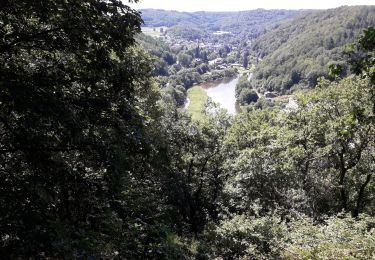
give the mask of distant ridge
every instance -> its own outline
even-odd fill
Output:
[[[375,6],[344,6],[339,8],[316,11],[312,11],[294,17],[282,23],[258,38],[252,45],[252,50],[254,54],[260,57],[263,61],[257,65],[256,71],[252,80],[252,86],[264,91],[290,92],[297,89],[315,86],[318,78],[322,76],[329,77],[328,72],[328,65],[332,62],[339,62],[342,58],[343,47],[347,44],[355,42],[358,36],[369,26],[375,26]]]
[[[306,11],[300,10],[271,10],[259,9],[247,11],[231,12],[208,12],[204,11],[194,12],[188,12],[170,11],[155,9],[141,9],[142,17],[145,23],[145,26],[156,27],[164,26],[169,27],[178,25],[191,24],[199,27],[204,30],[215,31],[221,30],[226,31],[239,32],[246,28],[251,30],[258,29],[264,29],[264,27],[275,23],[275,22],[295,16]]]

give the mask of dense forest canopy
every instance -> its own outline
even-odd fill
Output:
[[[141,34],[142,15],[121,1],[87,0],[44,1],[6,0],[0,3],[0,252],[4,259],[371,259],[375,257],[375,121],[375,34],[374,23],[374,7],[345,7],[324,11],[312,11],[296,18],[290,18],[301,11],[259,10],[236,13],[182,13],[157,10],[142,10],[147,26],[188,26],[183,20],[189,19],[205,36],[204,46],[188,39],[170,39],[164,29],[157,38]],[[195,84],[242,73],[236,93],[245,106],[248,100],[252,107],[233,117],[208,98],[202,110],[201,120],[197,121],[183,108],[188,90]],[[330,66],[331,76],[313,81],[310,90],[289,96],[295,106],[269,105],[252,84],[260,84],[279,76],[279,67],[303,84],[305,80],[303,72]],[[323,62],[313,56],[320,38],[322,42]],[[271,63],[277,61],[281,50],[289,52],[284,63]],[[234,35],[210,35],[216,30],[231,30]],[[268,78],[262,78],[268,66],[275,66]],[[288,59],[293,59],[295,64],[289,68]],[[284,92],[284,85],[277,85],[280,92]],[[298,65],[307,61],[303,71]],[[344,53],[340,47],[349,44]],[[263,31],[271,24],[270,32]]]
[[[283,93],[290,92],[297,89],[314,87],[317,83],[318,78],[323,76],[329,77],[327,68],[330,64],[340,62],[344,63],[342,54],[346,45],[355,41],[362,32],[367,27],[375,24],[375,6],[358,6],[356,7],[342,7],[334,9],[318,11],[314,11],[301,15],[283,23],[260,37],[253,43],[251,48],[254,53],[263,59],[256,69],[251,85],[255,88],[265,91],[275,91]],[[342,76],[348,75],[344,69]]]
[[[132,195],[143,201],[142,197],[132,192],[144,188],[150,194],[158,191],[153,186],[152,176],[155,169],[150,165],[153,160],[152,133],[152,123],[158,110],[154,101],[158,95],[151,79],[152,72],[148,55],[134,45],[134,36],[140,32],[141,19],[138,13],[118,1],[2,1],[0,12],[1,25],[0,60],[0,110],[1,149],[0,156],[1,186],[0,190],[1,206],[1,255],[6,258],[85,258],[89,256],[103,256],[112,258],[117,250],[127,255],[134,237],[125,235],[137,231],[136,223],[157,213],[156,205],[144,202],[133,205]],[[147,205],[147,210],[142,210],[139,205]],[[149,164],[141,163],[149,156]]]
[[[195,12],[191,13],[183,12],[147,9],[140,10],[146,26],[159,27],[163,26],[172,27],[189,23],[199,28],[210,32],[219,31],[230,31],[234,33],[239,33],[245,30],[249,33],[258,34],[262,31],[267,29],[268,26],[274,26],[275,23],[282,20],[299,14],[302,11],[294,10],[270,10],[260,9],[248,11],[232,12]]]

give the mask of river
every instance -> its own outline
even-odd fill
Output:
[[[219,104],[221,108],[223,108],[227,110],[229,114],[235,115],[240,111],[240,107],[236,101],[235,92],[235,88],[238,81],[239,77],[229,78],[217,81],[210,82],[206,83],[200,85],[206,92],[209,97],[215,102]]]

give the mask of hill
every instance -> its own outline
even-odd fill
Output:
[[[318,78],[322,76],[328,77],[328,67],[331,62],[339,63],[342,58],[343,47],[347,44],[354,42],[360,33],[367,27],[375,24],[375,6],[357,6],[353,7],[343,7],[321,11],[312,11],[288,20],[277,26],[257,39],[252,45],[252,52],[262,60],[258,65],[251,82],[251,85],[261,91],[276,91],[282,93],[292,92],[294,89],[307,88],[315,87]]]
[[[248,35],[255,37],[257,36],[266,29],[280,21],[294,16],[301,13],[303,11],[293,10],[268,10],[260,9],[248,11],[234,12],[191,12],[193,13],[172,11],[149,9],[143,9],[141,11],[145,26],[152,27],[162,27],[160,26],[172,27],[171,33],[173,31],[179,32],[182,30],[175,30],[174,27],[180,28],[188,26],[196,29],[198,28],[203,31],[211,32],[220,31],[228,31],[235,34],[243,33],[244,32]]]

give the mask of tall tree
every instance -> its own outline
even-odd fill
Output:
[[[192,122],[190,117],[173,109],[168,109],[164,116],[163,122],[167,130],[165,140],[168,140],[168,157],[170,161],[169,174],[165,186],[169,195],[169,200],[176,210],[175,221],[179,228],[180,233],[184,229],[197,235],[201,233],[209,220],[217,220],[219,212],[219,203],[226,177],[223,171],[224,152],[223,139],[231,121],[228,115],[222,111],[216,113],[212,113],[213,110],[219,111],[219,107],[214,107],[210,104],[204,121],[200,123]]]
[[[249,55],[248,51],[246,51],[244,52],[243,63],[243,67],[246,68],[248,67],[248,63],[249,63],[248,59],[248,55]]]
[[[134,253],[139,257],[152,251],[141,246],[152,245],[153,238],[140,233],[147,232],[151,216],[157,214],[157,207],[147,201],[149,197],[135,196],[134,191],[152,195],[154,183],[148,176],[156,174],[146,159],[154,154],[150,142],[151,135],[147,134],[155,114],[155,100],[157,96],[148,78],[153,74],[145,54],[134,47],[134,35],[140,31],[141,21],[140,14],[117,0],[16,1],[6,0],[0,3],[0,213],[1,255],[5,258],[37,258],[112,257]],[[132,201],[135,197],[144,201]]]

